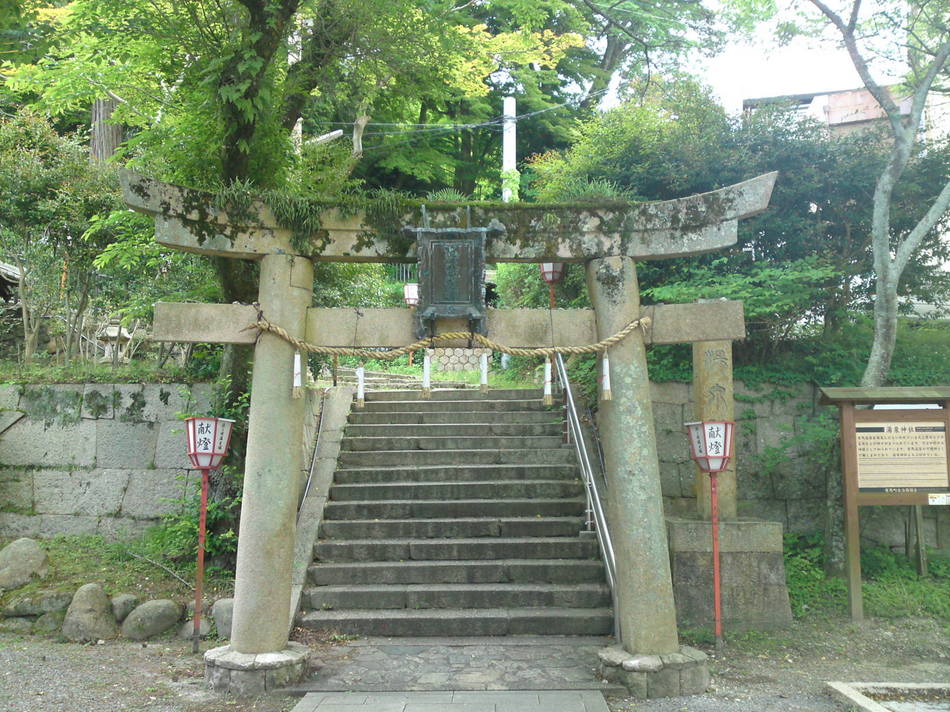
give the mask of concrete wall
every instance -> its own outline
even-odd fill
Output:
[[[211,388],[206,385],[188,387],[175,384],[92,384],[80,385],[0,386],[0,536],[75,534],[94,533],[113,536],[140,531],[180,505],[178,501],[201,481],[185,455],[184,425],[177,415],[206,412]]]
[[[823,530],[828,474],[811,467],[804,445],[791,448],[771,469],[764,464],[773,457],[771,450],[802,431],[801,419],[825,408],[817,405],[819,395],[815,386],[804,385],[791,388],[767,386],[755,391],[737,382],[735,386],[737,433],[736,437],[738,512],[740,517],[754,517],[782,523],[786,532],[803,533]],[[688,515],[695,512],[694,465],[688,456],[688,446],[682,423],[693,420],[690,384],[678,383],[652,384],[653,404],[666,510],[669,515]],[[907,507],[861,507],[862,535],[869,540],[893,547],[904,546]],[[935,547],[950,547],[950,507],[924,507],[927,545]],[[840,478],[840,464],[830,474]],[[836,416],[837,409],[827,409]]]

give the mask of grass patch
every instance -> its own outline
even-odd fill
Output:
[[[191,584],[187,586],[160,567],[141,558],[146,557],[164,565],[169,565],[150,548],[149,535],[125,540],[108,540],[98,535],[55,536],[41,541],[49,556],[49,575],[44,579],[34,581],[23,587],[0,594],[0,607],[17,598],[44,590],[71,592],[88,583],[101,583],[108,594],[133,593],[143,600],[158,598],[171,598],[185,603],[193,597],[193,567],[169,566]],[[210,600],[229,595],[233,584],[223,577],[211,577],[205,584],[206,598]],[[12,538],[0,539],[0,546],[5,546]]]
[[[927,617],[944,622],[950,622],[950,559],[944,552],[931,552],[930,577],[920,577],[907,557],[880,546],[869,546],[862,549],[862,589],[865,613],[870,616],[884,618]],[[841,616],[847,614],[847,584],[843,579],[828,577],[824,573],[822,540],[820,534],[806,535],[788,534],[785,538],[785,558],[786,576],[793,615],[797,618],[820,616]]]
[[[26,385],[35,384],[135,383],[185,383],[189,384],[208,380],[208,374],[189,368],[182,368],[170,362],[160,369],[156,360],[134,360],[129,363],[115,366],[77,359],[68,365],[57,364],[41,359],[27,364],[8,359],[0,361],[1,383]]]

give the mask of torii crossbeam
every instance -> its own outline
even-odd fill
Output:
[[[584,205],[426,204],[426,213],[431,227],[487,226],[486,257],[487,262],[584,261],[593,311],[499,310],[488,313],[489,334],[510,346],[579,345],[606,338],[642,315],[634,261],[691,255],[725,248],[737,242],[737,221],[766,209],[777,174],[771,173],[720,190],[677,200],[641,204],[611,203]],[[423,224],[421,203],[408,202],[386,219],[329,205],[321,214],[321,229],[302,243],[260,202],[232,217],[216,207],[211,195],[127,173],[121,183],[129,207],[155,216],[157,242],[167,247],[214,256],[261,260],[259,304],[266,318],[292,335],[323,346],[393,346],[414,340],[407,310],[331,310],[310,308],[314,261],[415,262],[414,244],[405,229]],[[195,324],[214,324],[213,340],[228,343],[256,343],[236,578],[234,614],[230,647],[237,659],[278,661],[283,654],[287,666],[299,665],[299,655],[288,649],[289,609],[303,403],[291,397],[294,347],[273,334],[240,331],[255,319],[253,309],[238,305],[159,305],[154,332],[159,340],[210,340]],[[611,351],[610,368],[615,399],[601,403],[601,423],[610,495],[608,514],[617,559],[619,612],[625,647],[632,653],[663,654],[679,650],[643,333],[636,330]],[[744,330],[739,302],[652,307],[653,328],[646,340],[659,343],[743,338]],[[457,330],[458,324],[439,324],[438,332]]]

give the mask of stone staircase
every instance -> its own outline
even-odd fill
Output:
[[[560,412],[545,408],[537,390],[495,390],[491,391],[435,390],[427,401],[411,390],[367,392],[365,408],[351,413],[308,578],[313,586],[305,591],[299,624],[312,629],[373,636],[485,636],[531,634],[600,635],[612,632],[610,596],[594,536],[582,533],[584,500],[573,448],[562,443]]]

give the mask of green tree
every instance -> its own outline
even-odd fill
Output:
[[[928,195],[922,196],[910,230],[902,230],[894,223],[900,210],[900,194],[910,175],[914,161],[924,150],[921,140],[929,97],[945,88],[950,60],[950,8],[943,2],[885,3],[869,7],[856,0],[842,2],[809,0],[817,11],[820,31],[830,30],[838,38],[865,86],[880,108],[884,118],[886,158],[877,171],[873,192],[861,202],[871,212],[870,233],[874,264],[874,339],[862,379],[863,386],[882,386],[888,378],[896,341],[900,291],[905,272],[912,267],[921,247],[945,219],[950,203],[950,181],[945,180],[935,185]],[[900,86],[888,87],[875,65],[897,62],[907,69]],[[805,16],[805,24],[816,18]]]
[[[686,80],[655,82],[646,95],[583,125],[571,149],[539,157],[532,165],[534,195],[541,200],[589,198],[599,194],[657,201],[709,190],[771,170],[781,172],[768,211],[739,225],[739,244],[732,250],[695,258],[644,263],[640,269],[645,298],[654,301],[688,301],[698,298],[730,297],[745,300],[750,340],[736,348],[738,360],[759,361],[771,358],[778,346],[796,336],[809,323],[818,324],[832,338],[847,321],[849,310],[869,308],[874,281],[871,239],[872,216],[864,199],[873,189],[874,181],[887,156],[879,137],[871,133],[836,138],[818,124],[803,121],[781,108],[731,120],[704,90]],[[913,230],[928,198],[950,175],[950,151],[935,143],[927,153],[914,156],[891,215],[895,232],[906,234]],[[924,258],[910,267],[900,293],[929,301],[947,300],[949,284],[939,265],[947,258],[947,246],[933,229],[923,242]]]
[[[95,216],[112,211],[120,205],[117,184],[112,170],[101,170],[89,164],[87,151],[77,136],[60,136],[46,120],[27,109],[0,120],[0,255],[20,269],[19,295],[24,336],[24,359],[29,360],[34,356],[41,327],[51,319],[61,319],[65,325],[65,351],[67,359],[73,354],[92,292],[95,276],[92,261],[112,236],[102,231],[91,239],[82,239]]]

